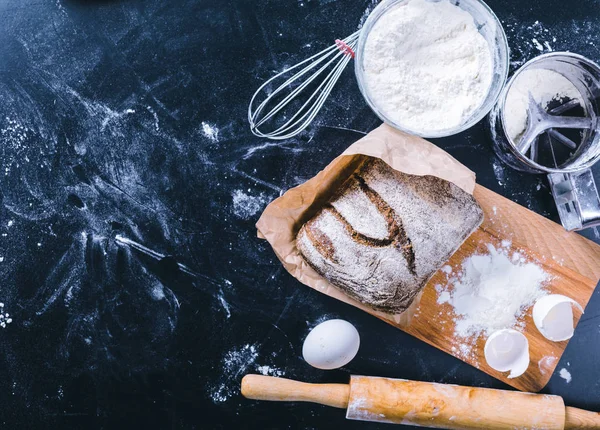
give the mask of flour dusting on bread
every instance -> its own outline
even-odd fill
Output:
[[[376,310],[391,313],[401,312],[408,308],[415,297],[433,275],[483,221],[483,212],[472,196],[450,182],[431,176],[415,176],[398,172],[379,159],[369,159],[360,166],[326,205],[299,230],[296,243],[305,260],[320,274],[351,297]]]

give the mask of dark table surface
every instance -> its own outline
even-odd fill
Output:
[[[275,142],[253,137],[246,122],[247,104],[256,87],[268,77],[353,31],[375,1],[295,0],[164,1],[5,0],[0,5],[0,300],[13,322],[0,331],[0,423],[18,428],[334,428],[380,428],[375,424],[345,421],[343,411],[315,405],[261,403],[242,399],[238,386],[242,375],[255,371],[315,382],[346,382],[351,373],[490,387],[506,388],[502,383],[368,315],[303,286],[284,271],[266,242],[257,239],[254,225],[263,207],[285,190],[309,179],[345,148],[380,123],[361,98],[352,71],[348,68],[323,111],[305,133],[287,141]],[[598,0],[528,2],[495,0],[489,2],[505,26],[512,52],[512,70],[539,53],[536,41],[547,49],[575,51],[600,62],[600,4]],[[466,132],[435,142],[477,173],[479,183],[551,219],[558,220],[545,179],[511,171],[494,158],[483,123]],[[570,384],[556,374],[543,392],[563,395],[568,405],[600,410],[600,297],[595,294],[557,369],[567,368],[573,376]],[[319,372],[301,359],[301,343],[311,327],[324,319],[344,317],[359,329],[362,344],[358,356],[342,370]],[[166,256],[172,256],[200,275],[195,279],[176,271],[174,259],[155,260],[115,242],[119,234]],[[599,242],[597,231],[583,233]]]

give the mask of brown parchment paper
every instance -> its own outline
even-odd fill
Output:
[[[364,310],[380,318],[389,320],[396,325],[403,326],[408,325],[419,303],[421,294],[417,296],[409,308],[401,314],[387,314],[376,311],[352,299],[327,281],[306,263],[296,247],[295,238],[300,227],[314,215],[367,156],[379,158],[395,169],[408,174],[437,176],[453,183],[472,195],[475,185],[475,174],[443,150],[424,139],[401,132],[387,125],[383,124],[353,144],[313,178],[298,186],[289,190],[266,207],[256,225],[259,237],[267,240],[287,271],[304,284],[323,293]]]

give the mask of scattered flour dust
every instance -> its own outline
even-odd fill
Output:
[[[280,377],[285,375],[284,371],[278,368],[265,365],[261,366],[257,366],[257,371],[263,375]]]
[[[231,397],[238,394],[240,385],[241,379],[245,374],[255,372],[265,375],[280,377],[285,375],[285,371],[273,365],[263,365],[256,363],[259,356],[259,346],[256,344],[246,344],[242,346],[231,350],[224,355],[222,363],[222,373],[219,383],[214,386],[210,392],[210,396],[214,403],[222,403],[226,401]]]
[[[5,329],[7,325],[12,323],[13,321],[9,313],[5,311],[5,306],[3,302],[0,302],[0,327]]]
[[[506,177],[505,166],[498,161],[494,160],[492,165],[494,173],[495,176],[498,182],[498,184],[502,186],[506,181]],[[497,210],[494,206],[494,213],[495,215]]]
[[[552,370],[558,358],[554,356],[543,356],[538,362],[538,368],[541,374],[544,375],[548,373],[548,371]]]
[[[3,146],[7,146],[17,150],[21,149],[25,143],[27,139],[28,133],[30,131],[27,127],[22,125],[18,120],[7,117],[5,119],[6,123],[5,127],[0,130],[0,134],[3,140]]]
[[[567,382],[565,383],[570,383],[572,379],[571,373],[565,368],[562,368],[559,373],[560,377],[562,378]]]
[[[106,115],[101,124],[101,130],[104,131],[109,123],[114,120],[119,120],[126,116],[126,115],[135,114],[136,112],[134,109],[128,108],[120,112],[114,111],[107,108],[106,111]]]
[[[247,344],[239,348],[235,348],[225,354],[222,364],[223,364],[221,381],[210,393],[213,402],[218,403],[225,402],[230,397],[236,393],[239,386],[239,380],[255,362],[258,356],[258,349],[256,345]]]
[[[521,66],[524,62],[542,53],[552,52],[557,41],[557,34],[555,34],[555,29],[551,30],[538,20],[528,25],[521,19],[516,20],[511,18],[502,22],[511,48],[511,66],[514,68]],[[573,37],[573,34],[568,34],[569,39]],[[562,39],[559,45],[564,45]]]
[[[233,203],[233,210],[235,215],[246,220],[263,209],[268,202],[268,198],[263,192],[257,196],[250,195],[241,190],[235,190],[232,195]]]
[[[468,360],[477,367],[479,366],[477,353],[475,353],[476,349],[476,345],[474,340],[470,342],[466,342],[456,346],[452,346],[451,350],[454,356],[460,357],[464,360]]]
[[[219,130],[215,125],[211,125],[210,123],[203,121],[201,125],[203,135],[207,138],[212,142],[215,143],[219,142]]]
[[[487,253],[474,255],[464,260],[460,272],[448,278],[448,285],[438,287],[438,304],[448,303],[452,305],[455,316],[455,334],[462,339],[476,338],[482,335],[488,335],[497,330],[517,326],[526,309],[530,307],[536,300],[546,294],[544,285],[551,278],[539,265],[528,261],[519,252],[509,253],[510,242],[507,241],[497,248],[490,244],[487,245]]]
[[[219,301],[226,314],[226,318],[229,319],[231,316],[231,311],[230,307],[228,303],[225,299],[223,290],[220,290],[220,292],[217,298]]]

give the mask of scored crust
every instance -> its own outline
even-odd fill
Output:
[[[331,283],[356,300],[376,310],[398,314],[408,308],[415,297],[431,277],[482,222],[483,212],[473,197],[452,183],[433,176],[415,176],[398,172],[379,159],[367,159],[351,176],[317,214],[302,226],[296,237],[297,247],[308,264]]]

